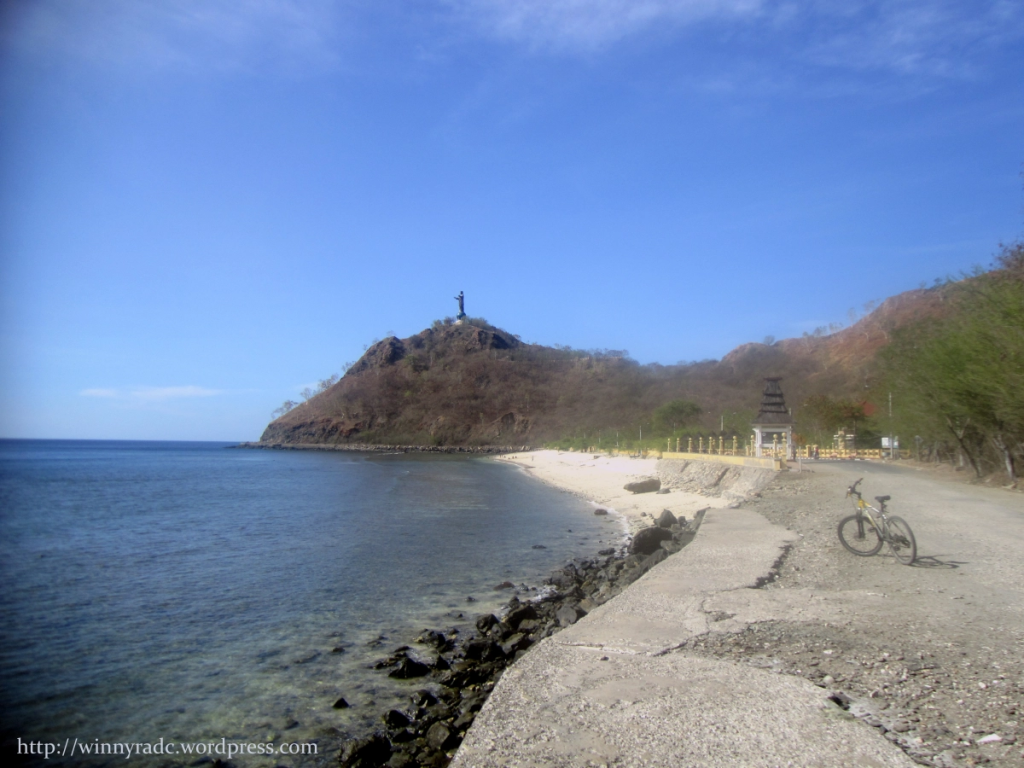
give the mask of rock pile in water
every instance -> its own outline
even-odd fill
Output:
[[[401,768],[446,766],[505,669],[536,643],[570,625],[619,593],[657,564],[692,541],[703,513],[693,523],[663,513],[655,526],[641,530],[624,550],[605,549],[597,557],[570,562],[550,575],[539,596],[524,602],[514,595],[497,614],[483,614],[476,621],[476,631],[459,635],[458,630],[424,630],[415,641],[417,647],[401,646],[373,665],[393,678],[422,680],[423,685],[412,692],[406,710],[394,709],[382,714],[380,730],[345,742],[339,757],[340,768]]]

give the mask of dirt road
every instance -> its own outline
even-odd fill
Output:
[[[722,630],[693,639],[680,652],[734,659],[783,673],[803,676],[834,691],[851,713],[876,726],[921,764],[947,767],[983,764],[1024,767],[1024,559],[1024,494],[940,480],[925,472],[864,462],[805,463],[806,471],[785,473],[748,507],[799,534],[799,540],[778,564],[776,578],[757,590],[740,590],[719,596],[705,609],[716,612]],[[840,546],[835,524],[853,509],[844,489],[862,475],[864,498],[890,494],[890,512],[906,518],[917,536],[919,558],[914,567],[900,566],[886,549],[875,557],[855,557]]]

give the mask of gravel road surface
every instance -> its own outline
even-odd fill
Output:
[[[807,679],[830,690],[848,711],[876,727],[920,764],[945,767],[981,765],[1024,767],[1024,660],[1024,493],[951,481],[926,470],[864,462],[810,462],[799,472],[782,473],[768,489],[742,506],[798,534],[796,542],[779,561],[772,579],[759,590],[737,590],[716,596],[703,609],[719,619],[712,632],[689,639],[676,652],[736,661]],[[844,489],[861,476],[864,499],[890,494],[889,512],[907,519],[918,539],[918,562],[912,567],[900,565],[885,548],[876,557],[858,557],[844,550],[837,539],[836,524],[854,509]]]

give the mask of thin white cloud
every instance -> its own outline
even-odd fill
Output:
[[[204,397],[209,397],[222,394],[224,390],[218,390],[195,386],[175,386],[170,387],[148,387],[136,389],[130,392],[131,397],[146,401],[164,401],[174,399]]]
[[[129,390],[122,390],[107,388],[92,388],[83,390],[78,394],[87,397],[130,400],[138,402],[160,402],[178,399],[216,396],[225,393],[221,390],[189,385],[187,386],[155,387],[141,387]]]
[[[491,35],[544,48],[592,50],[665,24],[681,26],[711,19],[744,20],[760,15],[767,0],[445,0],[459,16],[475,24]]]
[[[337,62],[339,36],[346,4],[328,0],[144,0],[36,0],[8,10],[1,29],[4,46],[33,54],[130,68],[137,71],[168,70],[195,72],[251,70],[272,66],[276,70],[334,67]]]
[[[712,22],[724,28],[749,30],[759,47],[776,43],[792,57],[815,65],[859,71],[875,69],[906,73],[951,76],[970,71],[971,61],[992,49],[1024,39],[1024,5],[1013,0],[753,0],[443,0],[462,21],[480,34],[525,45],[535,50],[586,54],[643,34],[675,32]],[[730,38],[737,61],[746,58],[745,44]]]
[[[909,74],[925,74],[943,76],[970,75],[977,58],[996,48],[1024,38],[1024,6],[1004,0],[979,0],[972,2],[957,0],[903,0],[899,2],[860,1],[846,4],[816,3],[808,6],[805,19],[810,29],[804,54],[812,61],[834,67],[857,70],[886,70]]]
[[[105,398],[114,398],[118,396],[118,392],[114,389],[98,388],[83,389],[79,394],[84,397]]]

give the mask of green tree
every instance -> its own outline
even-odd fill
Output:
[[[1017,482],[1017,464],[1024,451],[1024,244],[1005,247],[997,262],[999,268],[949,286],[949,300],[953,311],[939,321],[927,321],[899,331],[882,354],[886,382],[902,406],[902,420],[920,434],[943,430],[955,441],[979,477],[984,474],[985,462],[992,459],[1004,469],[1011,482]]]
[[[866,418],[864,404],[848,399],[836,399],[826,395],[811,395],[803,404],[799,417],[805,424],[804,428],[814,434],[819,442],[827,441],[842,428],[849,428],[856,432],[858,424]]]
[[[653,411],[653,419],[655,427],[660,433],[673,433],[694,422],[703,412],[701,406],[691,401],[680,399],[675,399],[661,406]]]

